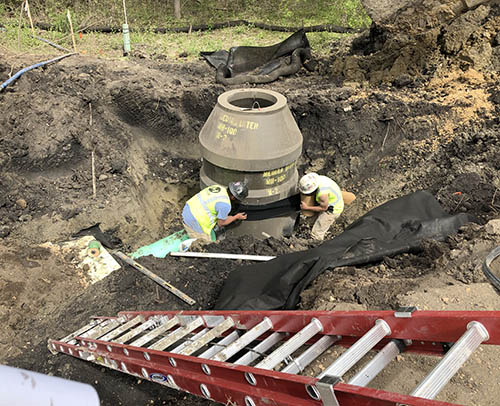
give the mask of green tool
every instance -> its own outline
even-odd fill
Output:
[[[151,255],[157,258],[164,258],[171,252],[176,252],[181,250],[181,243],[190,238],[185,230],[181,230],[149,245],[141,247],[130,255],[131,258],[136,259],[145,256]]]

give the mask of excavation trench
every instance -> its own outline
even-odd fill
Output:
[[[60,338],[84,324],[91,315],[113,315],[122,310],[185,309],[185,305],[127,266],[85,289],[72,259],[53,255],[39,243],[65,241],[81,229],[100,223],[102,229],[122,241],[127,253],[181,229],[180,213],[187,199],[200,190],[201,151],[198,138],[220,95],[229,90],[213,83],[213,73],[201,62],[181,66],[134,59],[126,66],[77,56],[43,70],[24,75],[9,92],[0,94],[0,235],[1,275],[0,318],[6,327],[0,334],[0,354],[4,363],[94,384],[104,405],[161,404],[209,405],[209,401],[179,394],[154,383],[142,381],[63,356],[51,356],[46,349],[46,338]],[[448,213],[466,212],[477,216],[479,224],[469,226],[445,242],[427,244],[421,254],[405,254],[361,267],[346,267],[324,274],[304,293],[299,307],[334,310],[393,309],[404,303],[440,308],[475,306],[482,309],[499,309],[498,296],[492,295],[479,263],[498,241],[498,236],[481,225],[498,217],[500,197],[497,180],[500,164],[498,151],[499,115],[498,84],[494,76],[459,68],[422,86],[417,83],[390,89],[335,86],[329,74],[303,72],[263,88],[285,95],[292,117],[303,137],[302,153],[294,165],[299,175],[310,169],[333,178],[342,187],[355,193],[358,197],[333,226],[326,238],[334,237],[366,212],[389,200],[422,189],[430,191]],[[198,308],[211,309],[229,272],[243,263],[216,260],[144,257],[143,264],[196,300]],[[229,237],[206,250],[261,255],[278,255],[310,248],[308,227],[300,221],[291,237],[259,239],[251,236]],[[485,359],[471,393],[467,373],[450,384],[449,399],[477,404],[493,404],[498,396],[482,383],[490,372]],[[92,196],[91,153],[95,154],[97,194]],[[11,65],[0,62],[0,73],[7,77]],[[397,389],[404,389],[412,374]]]

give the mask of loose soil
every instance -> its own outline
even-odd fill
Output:
[[[113,315],[122,310],[187,310],[188,306],[127,265],[93,285],[75,264],[74,257],[54,254],[42,243],[69,241],[76,232],[97,224],[126,253],[181,229],[180,212],[186,200],[198,190],[200,162],[197,136],[220,94],[231,88],[215,84],[214,74],[203,61],[183,65],[134,57],[114,62],[75,55],[54,65],[28,72],[0,94],[0,319],[5,327],[0,332],[0,359],[2,363],[89,383],[97,389],[103,405],[212,404],[207,401],[62,355],[51,355],[46,348],[47,338],[60,338],[84,324],[91,315]],[[500,295],[482,274],[481,265],[486,255],[500,243],[500,120],[498,6],[482,6],[467,17],[468,36],[456,32],[456,20],[431,28],[426,43],[407,41],[397,34],[375,28],[353,40],[333,44],[331,59],[320,60],[316,72],[301,70],[298,74],[261,87],[284,93],[305,140],[299,171],[314,170],[331,177],[358,197],[328,232],[332,238],[367,211],[391,199],[422,189],[430,190],[449,213],[468,212],[478,219],[442,242],[425,241],[419,254],[405,254],[364,266],[340,268],[324,273],[301,295],[300,309],[345,310],[395,309],[403,305],[416,305],[421,309],[444,310],[500,310]],[[196,309],[211,309],[228,273],[242,261],[145,257],[141,263],[197,300]],[[497,404],[499,392],[491,378],[499,374],[500,350],[489,347],[475,353],[437,399],[481,406]],[[302,223],[291,238],[258,240],[251,237],[231,238],[206,247],[208,251],[268,255],[277,255],[313,247],[308,227]],[[408,394],[436,361],[403,355],[372,385]],[[36,61],[30,57],[1,52],[0,79]],[[338,353],[332,349],[305,372],[316,375]],[[93,197],[91,168],[93,153],[98,189]],[[490,51],[470,56],[479,42]],[[491,266],[498,272],[500,265],[497,259]]]

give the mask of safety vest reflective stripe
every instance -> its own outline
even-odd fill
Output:
[[[344,208],[344,204],[340,188],[338,186],[334,181],[324,176],[320,176],[320,184],[318,190],[316,194],[316,201],[320,204],[320,196],[327,194],[328,198],[329,206],[333,207],[333,211],[336,213],[342,213]]]
[[[201,194],[197,194],[199,202],[205,211],[209,218],[211,223],[214,222],[215,222],[215,214],[211,212],[207,205],[209,203],[207,202],[206,202],[202,199]]]
[[[189,199],[187,203],[191,212],[199,224],[204,233],[210,234],[216,223],[217,217],[217,213],[214,206],[219,202],[222,202],[231,205],[230,200],[225,188],[221,186],[212,186],[204,189],[196,195]]]

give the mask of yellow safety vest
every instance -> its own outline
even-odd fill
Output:
[[[204,233],[210,235],[212,230],[216,224],[217,220],[215,207],[216,203],[221,202],[231,205],[231,202],[229,196],[225,187],[217,185],[213,185],[204,189],[187,201],[187,205],[188,205],[192,214],[198,222]]]
[[[327,194],[329,206],[333,206],[333,213],[342,213],[344,206],[344,202],[342,197],[342,193],[340,187],[334,181],[329,178],[325,176],[319,176],[319,186],[316,193],[316,202],[320,204],[320,196]]]

